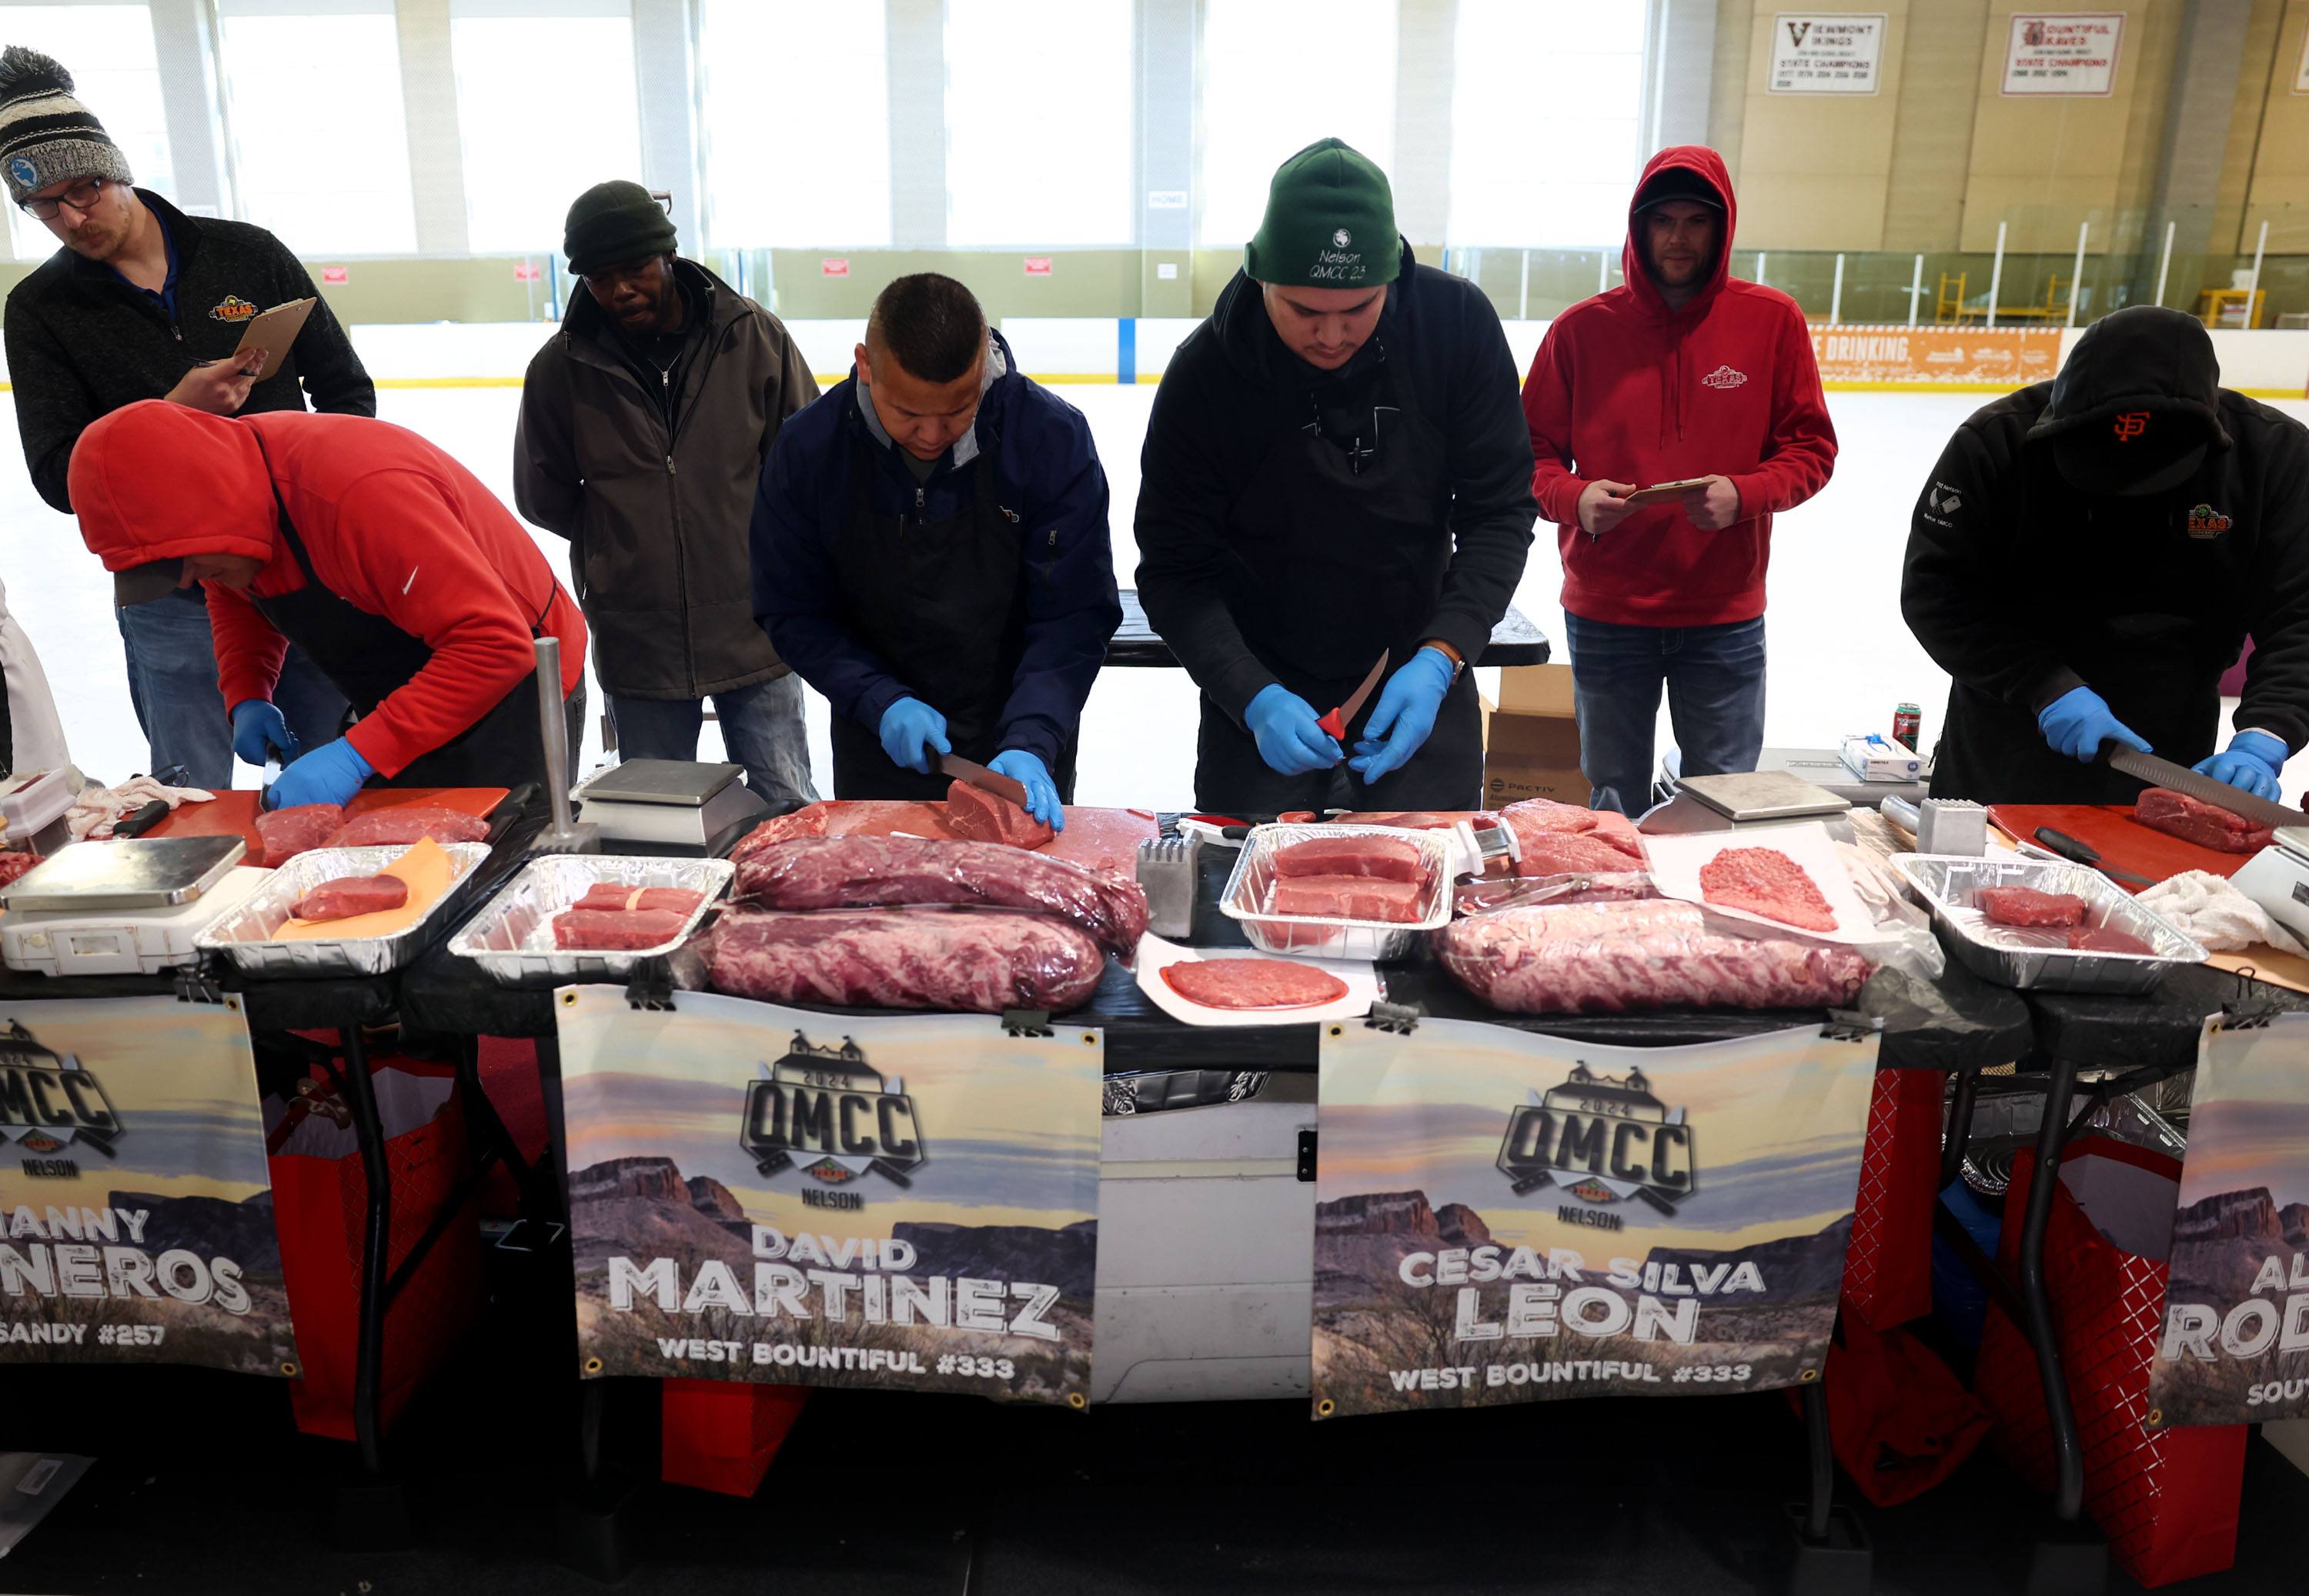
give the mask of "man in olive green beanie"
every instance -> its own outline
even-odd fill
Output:
[[[1516,370],[1497,314],[1473,285],[1418,263],[1397,229],[1388,180],[1374,162],[1335,138],[1294,153],[1275,174],[1263,221],[1211,315],[1169,360],[1149,418],[1137,515],[1137,588],[1148,618],[1204,692],[1195,794],[1198,808],[1241,815],[1318,808],[1446,810],[1481,807],[1483,736],[1473,677],[1462,668],[1476,662],[1520,579],[1535,513],[1530,437],[1518,402]],[[1390,674],[1335,738],[1318,718],[1348,700],[1382,659]]]

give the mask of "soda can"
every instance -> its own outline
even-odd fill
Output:
[[[1894,740],[1907,747],[1912,752],[1917,751],[1921,725],[1921,706],[1912,703],[1901,703],[1896,706],[1892,724],[1892,734]]]

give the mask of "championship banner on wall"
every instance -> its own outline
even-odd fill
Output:
[[[2229,1029],[2209,1018],[2202,1035],[2170,1252],[2164,1325],[2150,1377],[2150,1398],[2165,1426],[2226,1425],[2309,1416],[2309,1014],[2287,1014],[2253,1029]]]
[[[866,1018],[813,1013],[721,996],[680,993],[674,1012],[635,1011],[617,987],[586,985],[557,993],[582,1371],[588,1376],[680,1376],[952,1392],[1084,1406],[1089,1394],[1104,1046],[1099,1031],[1061,1024],[1051,1038],[1012,1037],[990,1016]]]
[[[1830,1039],[1811,1026],[1742,1040],[1661,1049],[1600,1047],[1482,1023],[1424,1019],[1409,1036],[1353,1024],[1324,1028],[1314,1266],[1313,1394],[1317,1417],[1618,1394],[1760,1390],[1819,1377],[1834,1324],[1857,1187],[1879,1040]]]
[[[1820,378],[1827,385],[2011,390],[2052,378],[2058,369],[2062,333],[2059,329],[2018,329],[1951,326],[1842,325],[1814,327],[1811,332]]]
[[[294,1376],[298,1369],[274,1220],[264,1125],[248,1031],[237,997],[214,1005],[151,997],[0,1004],[0,1361],[189,1363],[258,1375]]]

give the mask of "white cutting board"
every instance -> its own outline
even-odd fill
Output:
[[[1710,912],[1786,934],[1849,944],[1872,943],[1881,939],[1870,913],[1851,884],[1826,827],[1817,822],[1801,825],[1778,824],[1761,830],[1747,829],[1681,835],[1647,835],[1645,840],[1654,885],[1663,895],[1700,905]],[[1838,922],[1835,932],[1812,931],[1754,913],[1707,902],[1701,891],[1700,871],[1721,852],[1737,848],[1767,848],[1788,856],[1818,887]]]
[[[1322,971],[1346,983],[1346,995],[1327,1004],[1281,1009],[1219,1009],[1193,1002],[1174,990],[1160,973],[1165,965],[1178,962],[1239,958],[1277,960],[1278,956],[1244,948],[1198,949],[1183,946],[1148,933],[1142,936],[1134,970],[1139,988],[1158,1008],[1184,1023],[1206,1026],[1258,1026],[1309,1023],[1363,1017],[1383,995],[1372,963],[1367,961],[1341,961],[1310,958],[1279,960]]]

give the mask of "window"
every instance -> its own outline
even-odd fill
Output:
[[[580,194],[605,179],[643,179],[632,26],[627,0],[549,0],[542,5],[511,0],[453,0],[451,31],[470,247],[475,253],[530,253],[559,249],[568,207]]]
[[[390,0],[219,0],[221,72],[240,212],[245,220],[271,229],[300,255],[414,252],[415,227],[395,19]]]
[[[885,0],[701,0],[699,56],[704,103],[702,132],[706,180],[704,211],[708,237],[716,247],[878,247],[892,241]]]
[[[138,185],[173,197],[173,176],[154,41],[145,4],[12,4],[0,12],[1,43],[25,45],[54,57],[74,76],[75,97],[99,120],[124,154]],[[43,259],[57,248],[57,241],[44,225],[11,207],[12,244],[18,259]]]
[[[1311,8],[1260,0],[1208,0],[1203,49],[1198,239],[1206,247],[1241,246],[1258,230],[1274,170],[1292,153],[1325,136],[1337,136],[1386,169],[1392,166],[1396,89],[1397,9],[1395,0],[1336,0]],[[1540,93],[1527,79],[1517,91],[1519,104]]]
[[[1453,128],[1449,240],[1456,246],[1615,247],[1625,237],[1629,204],[1642,156],[1638,123],[1645,39],[1645,0],[1460,0],[1455,50]]]
[[[1129,0],[947,0],[946,24],[948,241],[954,246],[1126,245],[1133,240],[1133,7]]]

